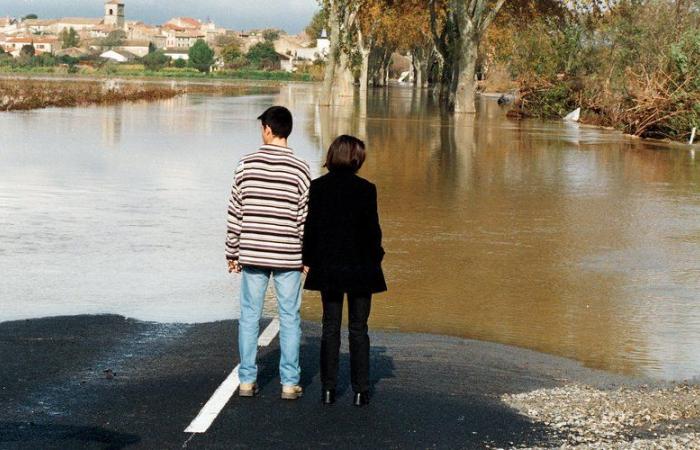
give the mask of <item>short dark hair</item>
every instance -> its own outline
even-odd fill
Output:
[[[361,140],[355,137],[347,135],[341,135],[333,141],[328,150],[326,161],[324,166],[330,171],[346,171],[357,172],[362,166],[366,158],[365,143]]]
[[[293,120],[291,112],[287,108],[280,106],[274,106],[269,108],[258,117],[263,126],[269,126],[274,136],[285,139],[288,138],[292,131],[293,127]]]

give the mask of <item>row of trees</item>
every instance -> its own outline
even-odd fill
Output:
[[[275,50],[273,42],[275,38],[271,35],[268,39],[253,46],[245,54],[241,51],[240,42],[234,37],[223,37],[217,43],[220,47],[220,55],[226,69],[239,69],[243,68],[261,70],[268,70],[279,69],[280,57]],[[203,72],[209,72],[216,61],[216,51],[203,40],[198,40],[189,50],[188,54],[189,60],[179,59],[172,60],[163,50],[157,49],[155,45],[151,43],[147,55],[139,59],[146,69],[152,71],[158,71],[168,66],[179,68],[191,67]],[[11,65],[21,67],[48,67],[60,64],[67,64],[72,67],[82,60],[95,62],[99,62],[96,54],[86,56],[82,58],[63,57],[58,58],[46,53],[37,56],[33,45],[25,45],[19,53],[19,57],[15,60],[0,47],[0,55],[2,55],[2,65]],[[79,43],[78,38],[71,33],[72,29],[61,33],[64,48],[73,47]],[[113,45],[103,46],[103,49],[117,46],[115,42],[109,41]]]
[[[325,76],[321,103],[328,106],[343,97],[353,95],[355,80],[359,79],[360,93],[365,92],[369,84],[386,85],[392,54],[397,51],[412,55],[416,86],[431,85],[436,88],[445,106],[456,113],[475,113],[475,82],[480,44],[506,0],[321,0],[321,11],[314,19],[308,31],[313,32],[320,24],[330,30],[331,46]]]
[[[218,39],[217,44],[221,49],[221,57],[226,68],[233,69],[249,68],[261,70],[272,70],[279,69],[280,63],[280,57],[276,51],[274,45],[274,41],[278,39],[280,34],[278,30],[263,30],[263,41],[257,43],[249,48],[247,53],[243,53],[239,39],[234,36],[222,36]]]

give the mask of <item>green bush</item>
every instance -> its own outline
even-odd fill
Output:
[[[204,40],[200,39],[189,49],[189,65],[195,68],[201,72],[209,72],[214,62],[214,58],[215,54],[214,50],[209,47]]]
[[[265,69],[270,70],[279,69],[280,65],[280,58],[275,49],[274,44],[270,41],[264,41],[266,42],[261,42],[254,45],[250,48],[246,56],[250,66],[256,69]]]
[[[146,70],[154,71],[158,71],[165,67],[170,61],[170,57],[169,57],[161,50],[157,50],[152,52],[141,58],[141,62],[142,62]]]

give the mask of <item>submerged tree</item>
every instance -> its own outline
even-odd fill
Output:
[[[443,61],[442,82],[442,97],[448,108],[457,113],[472,113],[476,111],[475,105],[476,71],[479,48],[487,30],[504,4],[506,0],[448,0],[446,5],[441,5],[444,9],[438,10],[439,0],[431,0],[431,26],[434,39]],[[440,24],[438,13],[442,12],[442,20]]]
[[[358,4],[357,0],[323,0],[323,7],[329,11],[330,40],[331,44],[327,61],[320,103],[325,106],[333,104],[338,98],[352,96],[354,88],[354,77],[352,72],[349,42],[351,38],[350,32],[357,16]]]
[[[398,51],[412,55],[416,83],[421,86],[428,78],[435,61],[439,59],[441,70],[440,80],[443,102],[452,110],[459,113],[475,113],[475,79],[479,47],[487,30],[506,0],[404,0],[400,2],[393,0],[323,0],[322,5],[328,13],[331,47],[325,74],[322,98],[322,104],[331,104],[336,98],[352,94],[354,79],[353,70],[359,69],[360,89],[364,92],[372,77],[376,85],[385,83],[393,52]]]

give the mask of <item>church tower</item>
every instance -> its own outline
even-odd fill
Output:
[[[123,0],[107,0],[105,4],[105,11],[104,24],[118,29],[124,29],[125,25],[125,6]]]

